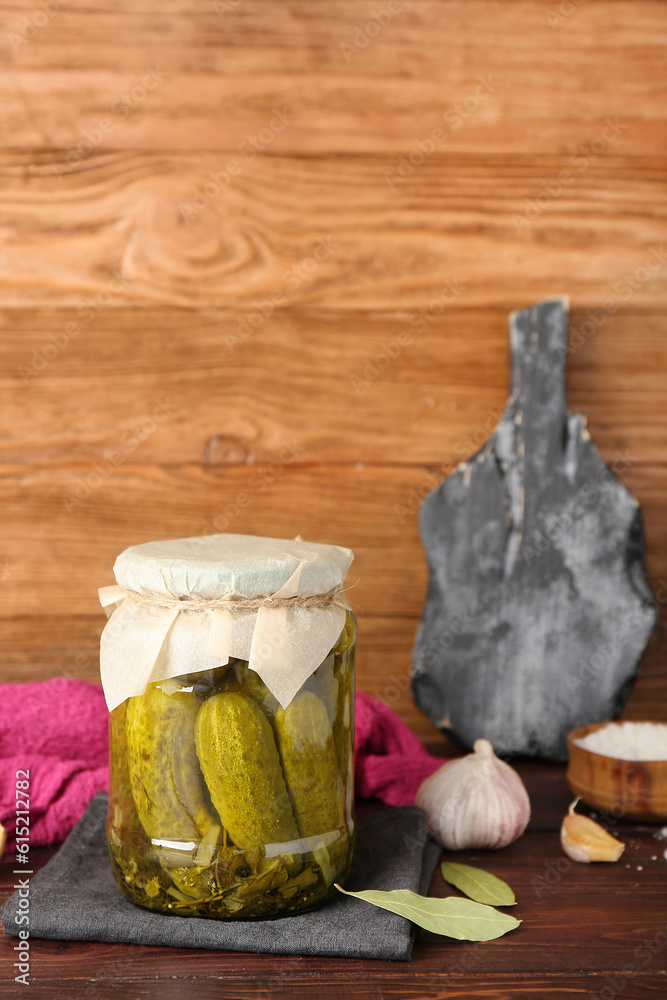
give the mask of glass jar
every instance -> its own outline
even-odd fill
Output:
[[[344,883],[349,870],[354,840],[353,798],[354,660],[357,629],[353,614],[347,611],[343,630],[333,648],[284,709],[246,660],[231,657],[227,665],[149,683],[143,694],[125,699],[110,714],[110,782],[107,832],[112,869],[121,893],[136,905],[171,914],[228,919],[268,918],[310,910],[336,894],[333,882]]]

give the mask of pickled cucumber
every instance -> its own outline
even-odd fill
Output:
[[[234,691],[223,691],[208,698],[199,709],[195,725],[195,737],[197,756],[214,806],[234,843],[243,851],[269,844],[282,843],[298,840],[299,834],[283,775],[272,729],[263,709],[250,698]]]
[[[172,680],[160,684],[150,684],[142,696],[130,699],[127,707],[125,733],[131,789],[138,816],[147,835],[152,839],[176,841],[198,841],[215,821],[207,807],[195,748],[194,725],[202,697],[190,688],[182,688]]]
[[[357,631],[356,619],[352,613],[348,611],[346,615],[346,620],[336,645],[332,651],[335,656],[339,656],[352,647],[356,641]]]
[[[278,707],[279,703],[256,671],[252,670],[246,661],[238,661],[235,667],[236,689],[250,696],[260,703],[267,713],[272,714]]]
[[[355,617],[348,611],[345,627],[335,650],[334,677],[337,683],[336,723],[334,727],[334,737],[338,761],[346,783],[349,800],[347,811],[351,815],[351,797],[353,793],[353,754],[354,710],[354,686],[352,680],[354,669],[357,629]]]
[[[326,709],[330,725],[333,729],[336,724],[339,694],[339,682],[334,670],[336,660],[333,653],[330,653],[320,666],[304,683],[301,690],[310,691],[322,701]]]
[[[338,764],[331,725],[324,703],[312,692],[301,689],[286,709],[277,708],[274,723],[282,766],[300,834],[305,838],[335,830],[342,824],[340,804],[341,793]]]
[[[129,703],[126,699],[109,714],[109,773],[110,781],[109,798],[110,804],[107,828],[109,837],[119,844],[129,831],[138,832],[142,830],[137,815],[132,793],[128,760],[125,750],[125,729],[127,709]]]

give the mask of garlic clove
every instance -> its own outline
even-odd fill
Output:
[[[473,753],[448,762],[423,782],[417,793],[416,804],[426,812],[431,833],[436,840],[449,850],[460,850],[470,848],[487,848],[494,849],[506,846],[522,834],[530,818],[530,802],[524,785],[517,773],[507,764],[497,758],[489,741],[481,739],[474,742]]]
[[[570,805],[568,812],[562,823],[560,839],[564,851],[572,860],[583,863],[602,861],[610,862],[617,861],[625,850],[625,844],[619,841],[608,833],[603,827],[589,818],[574,812],[576,806],[579,801],[578,796]]]

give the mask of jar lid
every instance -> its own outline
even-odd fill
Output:
[[[218,534],[198,537],[149,542],[128,548],[118,556],[113,570],[119,586],[143,595],[160,595],[182,598],[193,596],[206,600],[227,596],[243,596],[249,598],[274,596],[293,580],[295,589],[285,597],[326,594],[342,585],[354,555],[347,548],[295,540],[287,540],[235,534]]]
[[[221,534],[208,536],[152,542],[128,548],[117,559],[114,568],[117,585],[100,588],[100,600],[110,619],[101,637],[100,658],[101,678],[109,710],[144,691],[149,683],[225,665],[233,657],[248,661],[284,708],[331,650],[345,623],[347,604],[342,587],[354,553],[337,546],[243,535]]]

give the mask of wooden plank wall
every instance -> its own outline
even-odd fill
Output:
[[[29,680],[57,675],[97,678],[97,643],[103,620],[95,597],[120,549],[142,541],[225,530],[302,537],[352,546],[360,627],[359,686],[388,700],[425,739],[435,732],[410,702],[406,671],[427,579],[415,520],[420,495],[488,436],[503,404],[508,380],[506,313],[555,292],[571,295],[573,336],[568,359],[570,405],[588,414],[594,439],[644,506],[651,581],[667,598],[666,453],[667,296],[665,70],[667,7],[651,0],[517,0],[283,0],[85,0],[16,0],[0,6],[0,354],[3,429],[0,439],[0,647],[2,680]],[[667,719],[664,638],[656,632],[626,713]]]

